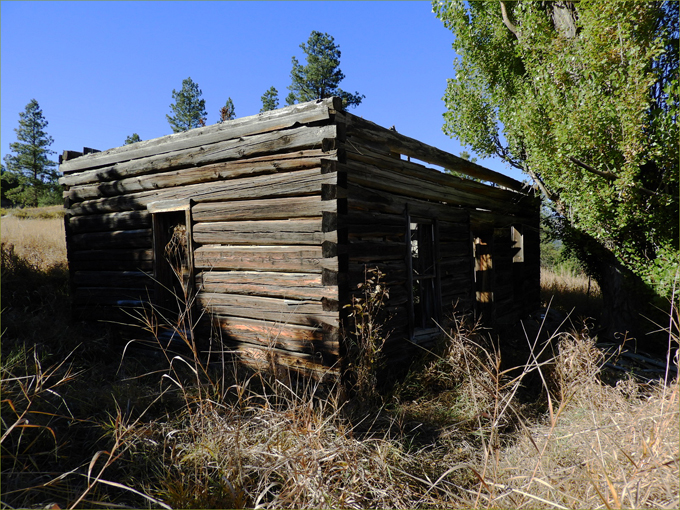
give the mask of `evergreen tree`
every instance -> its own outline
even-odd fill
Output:
[[[279,107],[279,103],[278,92],[276,88],[272,86],[261,96],[262,106],[260,112],[275,110]]]
[[[7,154],[4,159],[6,169],[2,174],[3,186],[7,184],[16,183],[15,187],[7,191],[6,197],[15,203],[24,206],[32,206],[47,205],[61,202],[60,192],[61,188],[58,184],[58,175],[55,162],[50,160],[49,156],[56,153],[48,148],[53,143],[53,139],[44,131],[48,124],[36,100],[32,99],[26,107],[24,112],[20,113],[19,127],[15,129],[17,136],[17,142],[10,143],[10,149],[15,155]]]
[[[201,98],[202,92],[196,83],[190,77],[182,81],[182,89],[178,92],[173,89],[172,94],[174,102],[170,106],[173,116],[165,114],[168,121],[172,128],[174,133],[186,131],[204,125],[207,113],[205,110],[205,100]]]
[[[220,110],[220,122],[223,122],[227,120],[233,120],[235,117],[235,109],[233,101],[230,96],[225,105]]]
[[[142,141],[142,140],[138,134],[137,133],[133,133],[132,135],[127,137],[125,141],[125,145],[126,145]]]
[[[287,104],[291,105],[297,102],[303,102],[335,96],[340,97],[343,102],[343,107],[358,106],[365,97],[357,92],[353,95],[339,88],[339,84],[345,77],[339,67],[341,54],[339,46],[334,43],[334,38],[328,34],[312,31],[307,43],[299,45],[306,56],[306,66],[301,65],[296,58],[292,57],[293,67],[291,73],[292,84],[288,88],[290,92],[286,99]]]

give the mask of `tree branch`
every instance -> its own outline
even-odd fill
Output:
[[[503,22],[510,31],[514,34],[517,39],[519,39],[519,35],[517,29],[514,24],[510,21],[508,16],[505,4],[503,1],[500,1],[501,10]]]
[[[605,178],[611,181],[614,181],[618,179],[616,175],[610,172],[604,172],[596,169],[592,167],[572,156],[570,156],[569,159],[578,166],[590,172]],[[640,186],[635,186],[635,188],[645,195],[652,196],[657,196],[657,193]]]

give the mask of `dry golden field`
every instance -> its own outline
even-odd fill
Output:
[[[30,263],[42,268],[53,266],[66,263],[66,248],[63,217],[49,218],[21,218],[11,215],[6,215],[0,221],[2,243],[6,245],[10,244],[14,246],[15,253]]]
[[[680,508],[678,378],[666,383],[630,373],[612,372],[607,364],[613,361],[584,330],[559,332],[537,344],[518,366],[508,365],[497,348],[505,339],[495,339],[464,317],[457,317],[446,330],[436,351],[415,363],[406,379],[380,393],[367,391],[348,398],[344,389],[245,371],[225,358],[208,359],[190,352],[136,351],[105,324],[72,324],[68,319],[68,279],[61,219],[2,218],[2,418],[0,431],[2,452],[0,504],[2,508],[495,508]],[[544,273],[542,299],[561,311],[597,312],[598,290],[585,278]]]

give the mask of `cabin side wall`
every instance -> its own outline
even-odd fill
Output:
[[[467,179],[461,179],[424,166],[432,160],[437,164],[448,163],[455,171],[458,158],[444,161],[445,156],[431,152],[430,147],[349,114],[345,114],[340,120],[346,159],[348,206],[348,256],[350,299],[363,277],[365,268],[376,267],[385,273],[384,280],[389,292],[386,309],[385,331],[390,333],[385,352],[391,360],[408,359],[413,351],[405,347],[404,338],[426,346],[453,311],[474,313],[489,325],[500,326],[515,322],[539,306],[538,294],[540,273],[538,234],[539,201],[532,194],[487,185]],[[418,317],[428,309],[426,301],[435,298],[437,304],[430,309],[437,320],[428,322]],[[432,260],[435,268],[430,272],[423,259]],[[429,296],[424,292],[425,286],[433,286]]]

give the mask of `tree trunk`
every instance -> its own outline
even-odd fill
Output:
[[[653,321],[659,322],[659,310],[652,305],[656,295],[643,280],[627,268],[615,257],[613,253],[587,234],[571,232],[570,238],[567,242],[572,243],[577,240],[578,244],[575,248],[578,257],[586,266],[600,286],[603,302],[603,310],[599,322],[599,340],[621,342],[627,339],[627,347],[658,353],[666,353],[668,337],[662,334],[652,334],[660,329]]]

